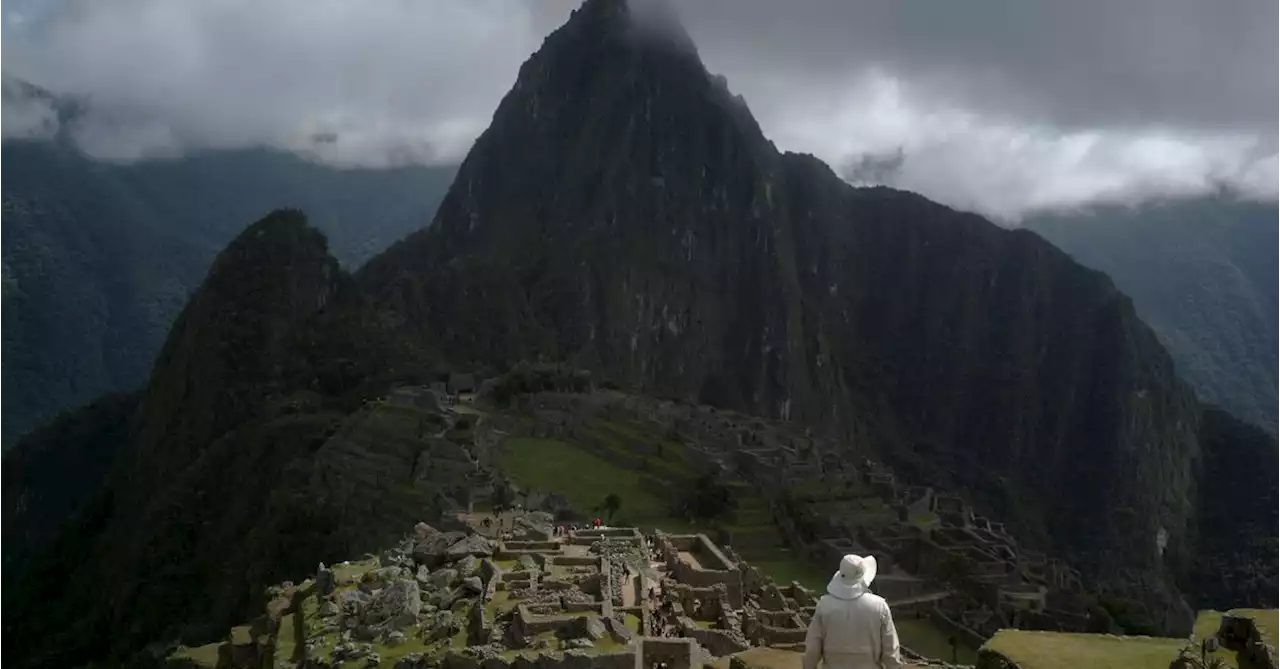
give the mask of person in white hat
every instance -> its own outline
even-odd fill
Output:
[[[884,599],[868,590],[878,570],[873,556],[862,557],[850,554],[845,555],[827,587],[827,593],[819,600],[808,630],[803,669],[817,669],[820,660],[825,669],[901,669],[903,665],[898,637],[889,606]]]

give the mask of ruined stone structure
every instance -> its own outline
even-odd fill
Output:
[[[674,435],[704,466],[748,483],[753,489],[766,491],[772,499],[776,534],[752,537],[726,531],[719,536],[729,549],[745,551],[761,548],[759,541],[781,543],[820,566],[835,564],[844,553],[874,554],[882,571],[874,589],[889,600],[895,611],[925,616],[975,649],[1001,627],[1083,632],[1091,626],[1078,572],[1058,560],[1021,548],[1000,522],[975,513],[963,498],[947,492],[904,483],[886,466],[857,454],[855,447],[733,412],[606,391],[592,394],[538,393],[520,397],[519,408],[531,421],[533,436],[560,438],[590,448],[592,453],[639,472],[648,487],[673,493],[667,483],[645,473],[644,458],[654,455],[655,444],[641,440],[617,439],[623,450],[601,447],[590,422],[597,420],[617,421],[648,426],[648,433]]]
[[[209,666],[230,669],[267,666],[306,669],[334,669],[354,661],[368,667],[494,669],[517,666],[574,669],[672,669],[697,667],[759,646],[799,651],[817,599],[799,584],[779,585],[703,535],[644,534],[633,528],[605,528],[553,533],[548,516],[538,512],[510,512],[496,526],[489,514],[459,514],[446,532],[420,523],[399,546],[358,562],[319,567],[313,579],[273,587],[266,613],[250,624],[233,629],[228,641],[194,654],[183,650],[169,660],[172,667]],[[190,657],[218,658],[203,666]]]

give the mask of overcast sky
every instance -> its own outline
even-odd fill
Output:
[[[1009,221],[1031,209],[1205,192],[1225,183],[1259,198],[1277,198],[1277,1],[1261,0],[689,0],[677,3],[709,69],[727,75],[731,89],[744,95],[767,133],[780,148],[815,153],[848,177],[886,182]],[[84,149],[102,158],[130,160],[200,149],[265,145],[317,152],[330,163],[364,165],[459,161],[514,81],[518,66],[579,2],[569,0],[5,0],[3,69],[57,92],[89,96],[94,111],[74,132]],[[5,98],[4,136],[36,135],[50,126],[40,107]],[[339,141],[316,145],[315,136],[335,133]]]

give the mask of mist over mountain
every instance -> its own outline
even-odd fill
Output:
[[[6,140],[3,145],[4,289],[4,386],[3,433],[6,444],[61,411],[83,404],[104,393],[135,390],[142,385],[175,318],[217,253],[248,221],[283,206],[306,207],[314,224],[330,236],[335,254],[346,266],[355,267],[400,237],[428,223],[455,168],[333,169],[278,151],[254,150],[202,153],[172,160],[117,165],[93,161],[63,140]]]
[[[1241,201],[1225,197],[1162,201],[1134,207],[1103,207],[1076,214],[1045,215],[1025,221],[1026,227],[1037,232],[1087,266],[1106,272],[1126,294],[1132,297],[1140,317],[1150,324],[1175,360],[1180,371],[1204,401],[1220,405],[1238,417],[1261,426],[1274,435],[1277,428],[1277,349],[1280,345],[1277,329],[1277,254],[1280,211],[1273,205]]]

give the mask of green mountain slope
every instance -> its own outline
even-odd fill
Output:
[[[1079,214],[1047,216],[1028,221],[1026,226],[1068,252],[1081,263],[1107,273],[1125,293],[1131,296],[1141,318],[1150,324],[1201,398],[1277,434],[1277,350],[1280,346],[1277,307],[1277,256],[1280,210],[1274,205],[1236,201],[1223,197],[1160,202],[1134,208],[1106,207]]]
[[[339,261],[355,267],[396,239],[428,223],[455,168],[411,168],[380,170],[337,170],[313,164],[290,155],[262,150],[210,153],[169,161],[116,166],[93,162],[59,142],[4,142],[3,216],[6,225],[3,252],[4,365],[3,435],[6,444],[58,412],[85,403],[103,393],[135,389],[143,383],[170,326],[216,254],[244,225],[273,209],[288,206],[305,207],[317,227],[329,234]]]

